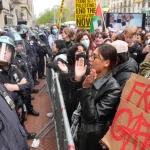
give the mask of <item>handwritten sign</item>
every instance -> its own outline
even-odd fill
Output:
[[[89,28],[90,26],[91,21],[95,13],[96,7],[96,0],[75,0],[75,11],[76,23],[79,28]]]
[[[110,150],[150,150],[150,80],[140,76],[136,74],[132,74],[131,78],[128,80],[124,89],[121,97],[121,101],[117,112],[114,119],[113,123],[109,130],[103,139],[103,142],[108,146]]]

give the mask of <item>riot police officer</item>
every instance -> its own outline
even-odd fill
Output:
[[[17,66],[12,63],[14,59],[15,53],[15,45],[14,41],[10,38],[6,36],[1,36],[0,39],[1,50],[0,57],[0,80],[4,85],[7,90],[13,93],[13,92],[17,92],[21,97],[25,97],[31,93],[31,89],[29,81],[27,80],[21,70]],[[33,138],[37,135],[34,133],[30,133],[26,131],[27,135],[28,133],[28,138]],[[27,111],[26,110],[24,107],[23,112]],[[21,109],[20,107],[19,109]],[[25,122],[21,122],[23,123]],[[23,125],[25,124],[21,124]],[[25,108],[25,105],[24,106]]]
[[[36,81],[36,74],[38,66],[36,60],[36,56],[34,55],[34,51],[33,42],[29,39],[29,35],[28,31],[29,32],[27,27],[25,26],[27,25],[19,25],[17,28],[18,33],[19,33],[24,41],[25,51],[26,55],[28,55],[31,61],[33,69],[32,70],[32,77],[34,81],[35,83]],[[33,89],[33,90],[34,93],[38,93],[38,90],[37,89]]]
[[[26,139],[27,137],[26,133],[24,129],[21,125],[18,118],[15,108],[15,104],[13,99],[10,94],[1,82],[0,84],[0,140],[0,149],[3,150],[29,150]]]
[[[4,35],[7,36],[13,39],[15,43],[15,47],[16,53],[15,58],[13,62],[15,65],[16,63],[18,67],[19,66],[24,75],[28,80],[30,85],[31,91],[32,91],[34,87],[34,83],[31,75],[32,66],[27,55],[23,52],[23,41],[20,35],[16,32],[12,31],[9,31]],[[22,100],[23,98],[24,102],[26,105],[28,113],[29,114],[36,116],[40,116],[38,115],[40,114],[33,109],[33,105],[31,103],[31,93],[27,94],[29,95],[23,96],[22,95]]]

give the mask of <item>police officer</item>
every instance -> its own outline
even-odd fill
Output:
[[[26,139],[27,137],[26,133],[24,129],[21,125],[18,118],[15,108],[15,104],[13,100],[13,99],[10,94],[1,82],[0,84],[0,140],[0,149],[3,150],[29,150]]]
[[[14,41],[10,38],[6,36],[1,36],[0,39],[1,50],[0,57],[0,81],[3,82],[4,85],[7,90],[13,93],[13,92],[17,92],[21,97],[25,97],[30,94],[31,90],[29,81],[24,77],[24,75],[18,67],[12,63],[15,55],[15,45]],[[33,138],[37,135],[34,133],[30,133],[26,131],[27,135],[28,133],[28,138]],[[26,110],[24,107],[24,113]],[[24,121],[22,122],[23,124],[21,125],[24,125]],[[25,105],[23,106],[25,107]]]
[[[19,66],[24,75],[29,82],[31,90],[32,91],[34,87],[34,82],[31,75],[32,66],[27,55],[23,52],[23,41],[20,35],[16,32],[12,31],[9,31],[4,35],[7,36],[13,39],[15,43],[16,55],[13,63],[17,64],[17,66]],[[23,96],[22,97],[22,98],[24,102],[26,105],[28,113],[29,114],[36,116],[40,116],[38,115],[40,114],[33,109],[33,105],[31,103],[31,93],[27,94],[29,95]]]
[[[36,60],[36,56],[34,55],[34,51],[33,42],[29,39],[29,35],[27,26],[22,24],[23,25],[19,25],[17,28],[18,33],[19,33],[24,41],[25,51],[26,55],[28,55],[31,61],[33,69],[32,70],[32,77],[35,83],[36,81],[36,74],[38,66]],[[38,90],[37,89],[33,89],[33,91],[31,92],[38,93]]]
[[[33,77],[35,84],[38,84],[37,77],[36,75],[38,71],[38,68],[40,60],[40,45],[38,41],[38,37],[37,33],[30,33],[30,38],[31,36],[30,40],[31,38],[30,43],[33,47],[33,50],[35,59],[37,66],[37,68],[35,69],[33,73]]]

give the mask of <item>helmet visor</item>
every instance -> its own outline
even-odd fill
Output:
[[[0,65],[8,63],[12,62],[11,61],[13,50],[14,49],[13,46],[10,45],[5,43],[0,43]]]

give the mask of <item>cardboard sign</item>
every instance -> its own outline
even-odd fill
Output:
[[[109,148],[111,150],[150,150],[150,80],[136,74],[132,74],[131,78],[128,80],[122,93],[121,100],[118,110],[116,114],[112,125],[109,130],[105,136],[102,140]]]
[[[79,28],[89,28],[90,26],[91,21],[94,15],[96,8],[96,0],[75,0],[75,11],[76,23]]]

